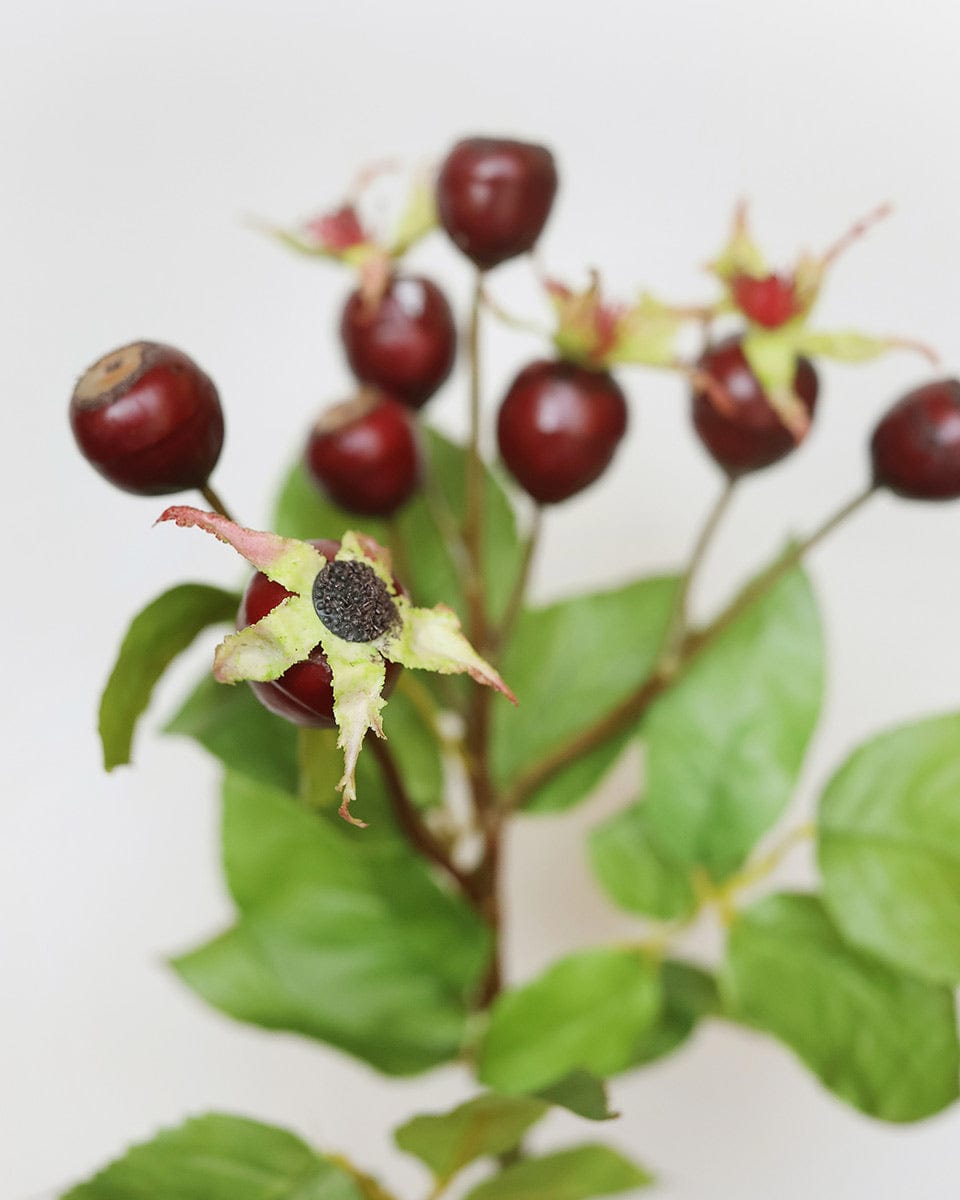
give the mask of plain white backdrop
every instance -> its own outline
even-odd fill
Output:
[[[249,524],[265,523],[273,484],[319,406],[345,395],[349,380],[331,329],[347,280],[332,267],[295,260],[243,227],[244,213],[286,220],[337,200],[357,165],[386,155],[429,161],[463,133],[509,133],[550,143],[561,161],[562,193],[542,248],[549,267],[570,277],[595,264],[624,296],[641,283],[679,299],[711,295],[700,266],[720,245],[735,198],[750,196],[761,236],[786,263],[801,246],[824,247],[850,220],[889,198],[898,212],[838,267],[822,305],[821,324],[922,336],[940,348],[948,371],[960,367],[960,260],[956,61],[960,11],[951,0],[835,0],[436,2],[7,0],[0,10],[0,265],[4,605],[3,780],[0,815],[0,1159],[4,1196],[23,1200],[78,1179],[132,1142],[191,1113],[219,1107],[290,1125],[321,1146],[350,1153],[410,1198],[424,1194],[422,1175],[392,1149],[388,1130],[406,1116],[463,1098],[469,1085],[457,1070],[390,1084],[327,1048],[229,1023],[185,992],[163,961],[218,928],[230,916],[217,865],[216,769],[192,745],[154,733],[211,649],[204,644],[166,680],[136,745],[136,767],[104,776],[94,731],[96,701],[125,622],[151,597],[178,579],[236,580],[235,564],[204,540],[150,529],[162,503],[115,494],[74,452],[65,410],[75,376],[110,347],[141,336],[182,345],[217,379],[228,411],[228,442],[215,484]],[[685,1052],[612,1088],[622,1119],[599,1132],[657,1170],[663,1200],[944,1200],[957,1194],[960,1110],[906,1130],[876,1125],[838,1104],[781,1047],[745,1032],[708,1026]],[[827,708],[795,808],[802,816],[834,764],[858,741],[887,724],[960,705],[960,506],[923,507],[882,498],[811,559],[832,653]],[[675,381],[635,371],[623,376],[632,402],[633,432],[607,481],[556,512],[535,577],[541,599],[677,565],[719,480],[688,432],[685,398]],[[865,480],[865,436],[897,391],[928,377],[922,363],[900,356],[863,368],[825,368],[822,409],[808,445],[786,465],[745,485],[710,564],[699,604],[706,610],[789,532],[808,528]],[[524,978],[563,950],[636,928],[610,911],[588,880],[581,835],[626,793],[623,779],[603,798],[567,818],[523,822],[510,842],[510,974]],[[487,403],[539,345],[528,337],[497,331],[488,335]],[[437,237],[413,261],[442,277],[461,307],[469,284],[467,266]],[[431,406],[448,430],[463,429],[463,380],[458,374]],[[499,271],[497,295],[520,307],[535,301],[526,266]],[[575,1122],[559,1117],[543,1128],[543,1146],[572,1135]],[[797,852],[781,878],[803,882],[810,867]]]

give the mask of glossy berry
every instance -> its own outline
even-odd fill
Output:
[[[709,374],[724,391],[733,411],[726,411],[704,390],[695,390],[692,399],[692,414],[695,430],[710,455],[730,476],[735,477],[772,465],[796,448],[797,442],[770,404],[765,393],[743,354],[740,337],[734,336],[719,342],[706,351],[697,364],[700,370]],[[794,379],[794,390],[810,415],[814,412],[819,386],[816,372],[808,360],[799,358]]]
[[[393,275],[380,298],[365,297],[361,289],[355,290],[348,299],[342,314],[340,330],[348,361],[355,376],[362,382],[385,389],[408,406],[419,409],[448,378],[455,357],[457,333],[451,308],[441,290],[430,280],[417,276]]]
[[[742,275],[735,278],[732,283],[733,298],[738,308],[750,320],[768,329],[778,328],[800,312],[793,280],[789,277],[771,274],[761,278]]]
[[[170,346],[149,342],[135,342],[107,354],[86,371],[76,385],[70,403],[70,423],[80,451],[102,475],[119,488],[142,495],[161,495],[204,486],[218,459],[223,442],[224,424],[218,393],[212,381],[188,356]]]
[[[549,216],[558,183],[554,157],[544,146],[505,139],[474,137],[457,142],[443,162],[437,179],[437,203],[440,222],[459,249],[479,267],[485,269],[527,252],[535,245]]]
[[[623,392],[608,372],[590,370],[565,361],[540,360],[529,365],[513,380],[500,407],[497,430],[499,449],[506,467],[528,494],[540,503],[557,503],[581,491],[599,477],[607,467],[627,427],[627,403]]]
[[[953,378],[933,382],[913,390],[901,398],[879,423],[873,435],[871,446],[874,480],[876,484],[907,498],[934,500],[960,498],[960,381]]]
[[[383,392],[364,390],[355,399],[334,406],[322,414],[309,435],[305,451],[305,463],[312,480],[335,503],[349,512],[371,516],[389,516],[402,506],[418,487],[420,473],[420,462],[413,420],[409,410]]]
[[[334,727],[332,676],[326,657],[318,643],[307,659],[292,666],[273,682],[253,682],[249,685],[260,702],[270,711],[298,725],[322,728]],[[290,595],[288,591],[261,573],[256,573],[251,579],[242,598],[237,625],[238,629],[258,621]],[[328,560],[332,560],[339,549],[339,542],[323,539],[311,542]],[[395,664],[387,663],[384,695],[389,695],[400,669]]]

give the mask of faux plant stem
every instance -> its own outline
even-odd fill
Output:
[[[543,520],[543,506],[536,504],[534,510],[529,531],[523,545],[521,560],[512,591],[508,599],[499,627],[491,639],[493,652],[499,652],[506,646],[522,610],[528,587],[531,571],[541,536]]]
[[[635,724],[662,693],[666,691],[696,658],[750,607],[765,595],[817,545],[855,513],[876,491],[872,484],[834,513],[806,538],[796,543],[787,554],[777,559],[759,576],[749,583],[717,617],[700,630],[693,631],[685,638],[672,666],[658,665],[633,693],[578,736],[565,743],[518,776],[511,787],[500,799],[504,807],[510,810],[521,808],[535,792],[569,765]]]
[[[485,652],[486,624],[483,584],[484,507],[484,468],[480,446],[481,416],[481,386],[479,352],[479,329],[483,290],[483,272],[478,270],[475,281],[467,335],[467,347],[470,377],[469,392],[469,435],[466,470],[466,497],[464,527],[464,537],[469,559],[469,577],[467,581],[470,639],[481,654]]]
[[[689,629],[689,600],[692,589],[715,534],[729,506],[735,492],[736,478],[728,477],[717,499],[710,509],[695,543],[687,566],[678,586],[661,653],[660,665],[669,672],[677,666],[676,657]]]
[[[217,492],[208,481],[199,489],[204,499],[209,506],[211,510],[232,521],[234,519]]]

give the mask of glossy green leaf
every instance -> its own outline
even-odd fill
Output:
[[[311,480],[304,467],[302,459],[298,458],[285,476],[275,503],[271,529],[281,536],[303,540],[329,539],[339,541],[346,530],[363,531],[383,545],[389,545],[386,523],[380,519],[347,512],[327,500]]]
[[[228,776],[225,788],[224,848],[227,879],[239,912],[237,923],[224,934],[174,963],[184,980],[212,1004],[239,1019],[270,1028],[292,1030],[342,1048],[387,1073],[407,1075],[456,1057],[465,1038],[468,997],[475,991],[487,963],[489,940],[487,928],[465,903],[439,886],[424,863],[395,831],[375,773],[365,783],[364,812],[372,827],[360,832],[334,817],[306,810],[289,795],[237,775]]]
[[[235,621],[239,598],[236,594],[203,584],[183,584],[168,590],[144,608],[131,623],[102,697],[99,714],[99,730],[103,749],[104,765],[107,770],[129,762],[132,740],[137,720],[147,707],[154,687],[175,657],[187,648],[199,633],[211,625]]]
[[[395,1140],[400,1149],[417,1157],[429,1167],[438,1181],[445,1182],[470,1163],[480,1158],[502,1154],[518,1145],[528,1130],[544,1116],[550,1107],[547,1102],[524,1096],[509,1097],[489,1093],[477,1097],[446,1113],[416,1116],[395,1131]]]
[[[496,781],[502,788],[549,753],[567,745],[584,727],[603,716],[637,689],[651,672],[663,638],[676,585],[672,579],[658,578],[636,582],[615,590],[573,598],[524,612],[502,662],[502,673],[519,699],[519,709],[508,713],[497,705],[494,714],[493,770]],[[532,799],[529,808],[542,811],[564,809],[586,797],[617,758],[630,736],[629,731],[585,756],[546,783]]]
[[[282,1129],[229,1115],[212,1114],[194,1119],[128,1151],[126,1155],[87,1182],[65,1193],[61,1200],[364,1200],[364,1193],[350,1173],[342,1166],[312,1150],[298,1138]]]
[[[917,722],[881,735],[857,750],[832,779],[821,800],[818,821],[818,855],[824,883],[824,899],[845,938],[898,968],[934,982],[960,985],[960,714]]]
[[[641,1038],[635,1050],[635,1064],[641,1066],[666,1056],[681,1046],[692,1034],[702,1019],[721,1013],[721,1003],[715,979],[710,973],[692,964],[677,960],[665,960],[660,969],[662,1004],[656,1022]]]
[[[557,1082],[538,1090],[535,1095],[553,1105],[562,1107],[586,1119],[594,1121],[603,1121],[614,1119],[618,1114],[611,1111],[608,1103],[606,1087],[603,1081],[589,1072],[582,1070],[575,1070]]]
[[[610,818],[592,831],[589,841],[590,858],[594,873],[610,898],[623,909],[663,920],[679,919],[690,915],[696,907],[696,898],[688,867],[671,862],[653,843],[648,833],[644,805],[635,804]]]
[[[647,752],[647,789],[645,808],[648,830],[661,851],[677,862],[703,866],[720,881],[741,867],[756,841],[778,820],[790,797],[820,710],[824,674],[822,634],[813,594],[801,571],[792,572],[708,646],[648,714],[644,727]]]
[[[743,1023],[772,1034],[792,1049],[829,1089],[851,1105],[874,1117],[900,1122],[917,1120],[939,1111],[957,1099],[960,1066],[954,998],[949,990],[896,972],[843,942],[817,897],[780,893],[766,898],[741,914],[731,931],[722,982],[727,1014]]]
[[[296,726],[264,709],[247,684],[225,685],[216,682],[210,674],[203,677],[165,728],[165,732],[190,736],[222,762],[227,768],[251,779],[294,793],[298,788],[297,731]]]
[[[572,955],[556,963],[534,981],[503,994],[494,1005],[480,1053],[479,1075],[482,1082],[505,1093],[532,1092],[563,1079],[571,1072],[581,1068],[603,1077],[620,1072],[632,1062],[636,1045],[656,1019],[659,1001],[656,973],[636,951],[596,947]]]
[[[648,1173],[608,1147],[600,1145],[583,1145],[536,1158],[526,1159],[509,1167],[472,1189],[465,1200],[590,1200],[590,1198],[616,1194],[648,1185],[654,1181]]]

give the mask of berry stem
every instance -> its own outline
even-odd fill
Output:
[[[199,489],[205,501],[212,510],[229,520],[233,521],[234,519],[217,492],[208,481]]]
[[[542,532],[543,518],[543,506],[536,503],[529,530],[523,544],[521,559],[514,585],[508,600],[499,626],[490,639],[491,652],[497,654],[505,648],[522,611],[533,565]]]
[[[634,725],[651,706],[714,641],[749,608],[764,596],[815,547],[859,510],[878,489],[872,484],[842,506],[810,534],[769,565],[767,569],[754,579],[706,626],[688,633],[678,651],[674,665],[659,663],[634,692],[600,719],[518,776],[511,787],[501,796],[501,803],[509,812],[521,808],[535,792],[570,764]]]
[[[718,528],[729,507],[735,491],[736,479],[728,476],[716,500],[709,510],[705,521],[695,542],[688,564],[679,581],[659,660],[660,667],[670,672],[678,666],[677,658],[679,651],[689,632],[689,600],[691,591]]]
[[[480,653],[484,654],[487,630],[483,584],[484,515],[483,510],[484,471],[480,448],[481,407],[481,391],[479,331],[484,279],[483,270],[478,270],[475,280],[467,336],[467,347],[470,377],[469,396],[469,437],[466,472],[466,501],[463,533],[468,555],[469,575],[467,581],[467,597],[471,641]]]

